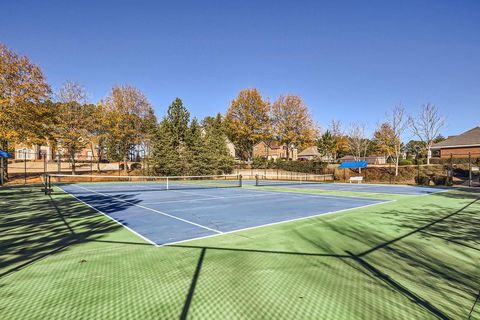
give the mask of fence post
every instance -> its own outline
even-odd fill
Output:
[[[0,157],[0,186],[3,186],[4,182],[4,162],[3,158]]]
[[[57,173],[60,174],[61,172],[61,161],[60,154],[58,151],[56,156],[57,160]]]
[[[24,184],[27,184],[27,169],[26,158],[27,152],[25,149],[23,153],[24,163]]]
[[[471,154],[470,151],[468,155],[469,157],[469,163],[468,167],[469,173],[469,187],[472,187],[472,177],[471,162]]]

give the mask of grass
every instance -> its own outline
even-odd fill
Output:
[[[181,318],[202,319],[222,318],[336,319],[480,319],[480,302],[474,305],[480,291],[480,192],[458,190],[425,196],[402,196],[382,195],[383,199],[397,201],[360,209],[183,243],[175,246],[157,248],[148,244],[127,230],[66,194],[55,193],[50,197],[43,195],[37,187],[12,187],[0,190],[0,319],[70,319],[79,318],[126,319]],[[359,196],[355,193],[328,191],[329,195]]]

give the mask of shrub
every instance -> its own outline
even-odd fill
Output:
[[[433,176],[433,183],[436,185],[446,185],[447,183],[447,177],[445,176]]]
[[[408,165],[412,165],[412,161],[403,159],[401,160],[399,160],[399,165],[402,166]]]
[[[275,162],[273,167],[281,170],[298,172],[307,173],[323,173],[326,167],[327,167],[327,163],[316,160],[304,161],[294,161],[280,160]]]
[[[421,158],[417,159],[416,158],[415,164],[418,165],[423,165],[425,163],[425,159]]]
[[[142,169],[142,164],[137,162],[134,162],[136,163],[132,163],[130,166],[130,169],[133,170],[137,170]]]
[[[430,181],[430,177],[426,176],[419,176],[415,177],[415,182],[419,185],[429,185]]]

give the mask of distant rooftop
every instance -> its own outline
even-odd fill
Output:
[[[449,136],[447,139],[432,146],[432,149],[437,149],[453,147],[470,146],[475,146],[480,145],[480,127],[476,127],[456,136]]]

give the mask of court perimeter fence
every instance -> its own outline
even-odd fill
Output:
[[[480,153],[471,153],[469,154],[452,154],[448,157],[440,158],[431,158],[430,165],[423,164],[419,161],[403,160],[396,176],[394,164],[378,165],[371,165],[366,169],[338,169],[338,164],[330,164],[319,171],[311,172],[297,172],[280,169],[258,169],[234,168],[232,173],[243,176],[244,180],[255,180],[256,175],[270,179],[287,180],[307,179],[317,175],[328,175],[332,178],[326,178],[326,182],[348,182],[351,176],[361,176],[366,183],[409,184],[432,185],[455,185],[480,187]],[[149,159],[145,158],[134,161],[128,161],[126,165],[122,162],[111,162],[93,157],[76,157],[73,162],[70,157],[65,157],[50,159],[34,154],[25,154],[22,158],[8,159],[8,170],[3,177],[4,182],[11,184],[37,184],[42,182],[41,177],[47,173],[53,174],[102,175],[130,175],[134,176],[143,175],[154,175]]]

